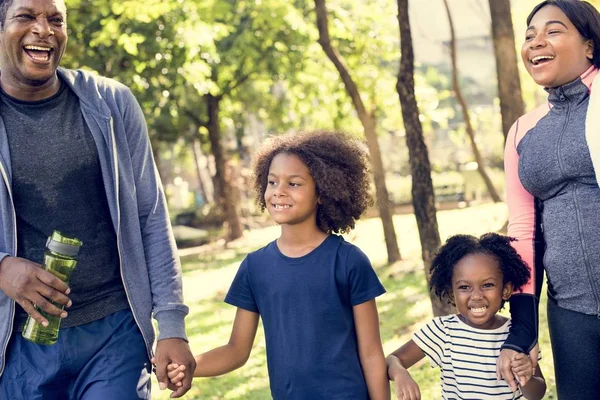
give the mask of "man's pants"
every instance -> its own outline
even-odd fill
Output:
[[[130,310],[123,310],[96,321],[84,325],[61,329],[57,343],[53,345],[38,345],[23,339],[20,333],[13,333],[8,346],[6,368],[0,378],[0,399],[23,400],[77,399],[88,400],[117,400],[150,399],[150,390],[151,380],[150,365],[144,341]]]

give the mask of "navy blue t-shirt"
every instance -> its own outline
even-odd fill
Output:
[[[330,234],[316,249],[303,257],[291,258],[280,253],[275,241],[263,248],[248,255],[242,263],[224,301],[239,308],[260,314],[264,326],[271,393],[275,400],[284,399],[312,400],[325,399],[363,400],[369,398],[359,359],[357,338],[354,324],[353,307],[377,297],[385,292],[367,257],[362,251],[339,236]]]

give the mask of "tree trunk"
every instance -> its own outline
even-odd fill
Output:
[[[424,140],[422,127],[419,117],[419,111],[415,95],[414,70],[414,56],[408,8],[408,0],[398,0],[398,19],[400,31],[401,58],[396,89],[399,96],[406,135],[406,141],[409,152],[409,160],[412,177],[412,201],[418,228],[427,283],[429,286],[430,278],[429,270],[432,258],[440,246],[441,242],[437,222],[434,192],[431,176],[431,170],[427,147]],[[434,316],[449,315],[453,310],[450,304],[440,302],[431,291],[430,296]]]
[[[365,107],[356,84],[352,78],[341,56],[331,45],[328,28],[328,19],[325,0],[315,0],[315,7],[319,37],[318,41],[326,54],[336,68],[353,103],[354,107],[363,126],[371,158],[376,190],[376,201],[383,226],[389,264],[401,259],[392,217],[393,213],[385,181],[385,173],[377,139],[375,116],[373,112],[368,112]]]
[[[194,157],[199,188],[204,204],[209,204],[207,193],[205,186],[204,181],[202,174],[202,167],[200,163],[200,158],[203,157],[202,151],[198,142],[195,138],[191,143],[192,150]]]
[[[515,45],[514,33],[511,14],[510,0],[489,0],[492,24],[492,34],[496,61],[498,90],[502,119],[502,126],[505,139],[512,124],[521,116],[525,113],[525,108],[522,96]]]
[[[209,140],[211,145],[211,149],[215,162],[215,181],[217,184],[215,191],[218,199],[218,203],[222,208],[224,217],[227,227],[227,240],[233,240],[241,237],[243,233],[239,218],[234,194],[229,181],[226,169],[226,159],[221,144],[219,109],[221,97],[217,97],[210,94],[206,94],[205,98],[208,110],[208,124],[207,124]]]
[[[456,58],[456,41],[453,21],[448,4],[447,0],[443,0],[446,10],[450,27],[450,50],[452,66],[452,78],[454,90],[458,101],[461,106],[467,134],[470,140],[473,153],[475,160],[478,165],[478,170],[483,180],[492,199],[495,203],[502,202],[490,178],[487,173],[483,160],[476,143],[475,133],[471,124],[468,106],[462,93],[458,79],[458,70]]]

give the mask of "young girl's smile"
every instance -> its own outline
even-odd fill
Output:
[[[318,199],[316,192],[316,186],[308,168],[295,154],[280,153],[274,157],[269,168],[268,181],[264,196],[268,212],[278,224],[294,225],[311,220],[316,224],[316,218]]]
[[[511,283],[503,284],[503,277],[497,260],[491,256],[485,254],[477,253],[466,256],[455,265],[452,280],[452,287],[455,304],[463,322],[473,327],[483,329],[496,329],[506,321],[496,315],[502,305],[503,301],[508,300],[512,291]]]

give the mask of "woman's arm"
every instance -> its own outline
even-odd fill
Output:
[[[412,378],[407,369],[425,357],[425,354],[412,339],[390,354],[386,359],[389,380],[395,381],[396,394],[398,399],[415,400],[420,400],[421,396],[419,386]]]
[[[536,285],[541,278],[537,269],[541,253],[536,251],[538,247],[533,245],[539,241],[539,234],[536,221],[536,213],[535,200],[532,195],[525,190],[521,183],[518,172],[519,156],[517,152],[517,146],[523,131],[534,125],[539,116],[543,115],[548,109],[539,108],[534,112],[517,120],[511,128],[507,137],[504,157],[506,196],[508,211],[508,236],[518,239],[512,245],[529,267],[531,274],[530,279],[521,292],[514,293],[510,300],[510,308],[512,323],[509,336],[503,345],[497,364],[497,375],[499,379],[504,379],[512,389],[516,390],[517,385],[515,378],[510,369],[510,362],[519,352],[528,353],[537,342],[537,321],[538,301],[535,293],[540,289]],[[532,362],[537,363],[537,358]]]
[[[390,390],[386,372],[386,364],[380,337],[378,314],[375,299],[353,306],[353,311],[358,343],[359,356],[364,376],[367,384],[369,395],[372,400],[390,400]]]
[[[228,344],[195,356],[196,366],[193,377],[201,377],[218,376],[232,371],[244,365],[248,359],[250,355],[257,330],[259,318],[259,314],[239,308],[238,307],[231,334]]]

